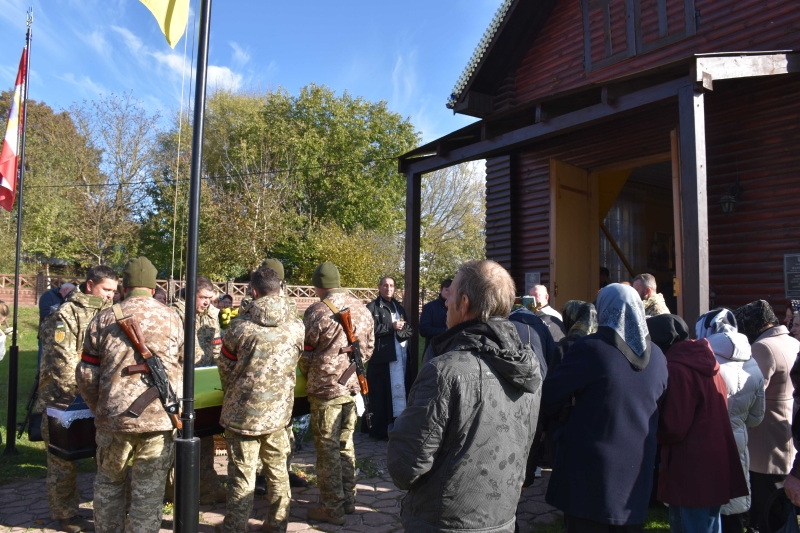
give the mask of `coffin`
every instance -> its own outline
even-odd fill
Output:
[[[47,408],[48,426],[50,433],[49,451],[58,457],[67,460],[75,460],[93,457],[96,451],[94,418],[80,395],[72,401],[67,400],[51,403]],[[200,438],[222,433],[224,430],[219,423],[223,398],[223,393],[217,366],[195,368],[195,435]],[[310,405],[305,397],[297,397],[298,394],[305,394],[305,380],[298,379],[292,416],[298,416],[310,413]]]

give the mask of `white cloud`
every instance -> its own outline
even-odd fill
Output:
[[[392,101],[396,107],[405,107],[418,98],[418,93],[419,89],[416,71],[416,51],[411,51],[410,53],[398,56],[392,74],[393,95]]]
[[[118,33],[122,38],[130,53],[138,56],[144,47],[141,39],[134,34],[128,29],[117,26],[112,26],[112,29]]]
[[[100,30],[96,30],[89,34],[85,34],[78,32],[76,32],[79,38],[93,49],[98,54],[104,57],[108,57],[111,51],[111,48],[104,35]]]
[[[94,82],[88,76],[84,76],[77,78],[72,72],[68,72],[61,75],[56,75],[57,78],[74,85],[86,96],[92,97],[105,94],[109,94],[109,91],[101,84]]]
[[[236,90],[241,86],[242,76],[234,72],[227,67],[224,67],[209,65],[207,71],[207,85],[211,88]]]
[[[240,45],[235,42],[231,42],[229,43],[233,50],[233,61],[236,66],[240,68],[250,61],[251,57],[249,53],[240,46]]]

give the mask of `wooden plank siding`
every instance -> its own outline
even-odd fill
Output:
[[[587,72],[584,66],[584,26],[579,0],[559,0],[545,26],[533,43],[520,44],[530,47],[512,77],[515,87],[513,92],[506,86],[495,94],[495,110],[539,100],[560,92],[610,80],[636,72],[667,64],[694,54],[739,51],[787,50],[800,48],[800,11],[795,0],[695,0],[695,8],[699,14],[696,34],[646,53],[637,49],[637,55],[606,67]],[[646,44],[651,35],[658,36],[656,2],[644,0],[635,0],[641,3],[644,37]],[[667,3],[668,33],[677,32],[682,23],[679,2],[671,0]],[[614,38],[624,39],[624,32],[620,26],[621,20],[616,10],[612,30],[612,48],[614,52],[625,42]],[[592,61],[597,61],[596,50],[603,50],[601,35],[592,27]]]
[[[486,216],[485,220],[486,242],[486,258],[496,261],[507,269],[511,269],[512,261],[512,215],[511,156],[503,156],[486,160]]]
[[[796,95],[800,94],[800,78],[794,75],[729,82],[707,96],[706,106],[709,218],[710,282],[715,304],[734,308],[757,299],[765,299],[775,306],[778,314],[782,317],[785,304],[783,279],[783,254],[800,252],[800,118],[800,106]],[[718,204],[720,198],[736,180],[737,173],[744,192],[732,215],[724,216]]]

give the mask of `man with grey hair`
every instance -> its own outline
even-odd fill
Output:
[[[657,284],[654,276],[648,273],[642,273],[633,278],[633,287],[637,292],[642,300],[645,310],[645,316],[650,317],[665,314],[670,314],[670,311],[665,302],[663,295],[657,292]]]
[[[543,285],[535,285],[530,291],[529,295],[534,297],[536,300],[537,309],[534,311],[552,316],[563,322],[563,318],[560,313],[549,305],[549,294],[547,288]]]
[[[396,420],[393,430],[389,432],[388,469],[396,486],[409,491],[402,503],[402,523],[407,531],[419,532],[480,530],[501,533],[514,531],[516,509],[528,455],[535,432],[541,394],[542,375],[537,358],[528,345],[523,345],[514,326],[507,320],[515,299],[515,285],[507,271],[495,261],[467,261],[459,269],[452,283],[447,301],[447,331],[435,338],[431,345],[435,358],[424,365],[410,392],[406,408]]]

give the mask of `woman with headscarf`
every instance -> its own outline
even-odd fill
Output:
[[[580,339],[597,331],[597,313],[593,304],[578,300],[571,300],[566,302],[562,309],[563,323],[566,334],[562,339],[558,341],[554,354],[551,371],[560,363],[570,346]]]
[[[633,287],[611,284],[602,289],[597,298],[598,331],[575,342],[566,353],[563,360],[544,381],[542,401],[542,411],[554,417],[567,405],[572,404],[571,413],[564,426],[554,435],[556,455],[545,501],[565,512],[567,523],[567,533],[620,530],[627,532],[641,530],[645,521],[652,481],[658,419],[657,404],[667,386],[666,360],[661,350],[650,342],[641,299]]]
[[[787,328],[779,323],[770,305],[765,301],[759,300],[737,309],[734,313],[741,330],[751,342],[752,356],[764,377],[766,411],[762,424],[749,429],[750,479],[752,490],[752,503],[750,513],[750,524],[763,531],[763,513],[769,497],[781,486],[792,467],[795,451],[792,440],[793,402],[794,387],[790,378],[790,373],[800,349],[800,342],[790,336]]]
[[[751,356],[751,349],[747,337],[737,331],[737,320],[729,309],[718,309],[701,316],[696,324],[696,335],[698,339],[707,339],[720,365],[720,372],[727,385],[728,411],[744,474],[748,478],[749,461],[747,428],[756,426],[761,423],[765,413],[764,390],[764,380],[758,365]],[[743,516],[750,508],[751,501],[749,494],[732,500],[721,508],[723,533],[742,533],[744,529]]]
[[[667,314],[649,318],[647,324],[653,342],[665,352],[669,374],[668,387],[660,406],[658,440],[661,445],[661,457],[657,500],[669,504],[669,519],[671,530],[692,533],[718,533],[720,529],[720,507],[734,498],[748,495],[748,490],[727,410],[727,386],[720,373],[720,367],[707,340],[688,340],[689,330],[683,319],[675,315]]]

